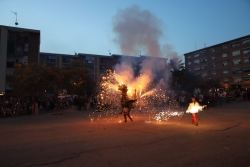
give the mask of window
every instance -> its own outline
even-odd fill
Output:
[[[188,65],[191,65],[191,61],[190,62],[189,60]]]
[[[62,56],[62,64],[70,64],[72,62],[71,58],[70,58],[66,56]]]
[[[223,66],[226,66],[228,64],[227,61],[223,61],[225,62],[222,62]]]
[[[232,71],[233,74],[236,74],[241,73],[241,68],[233,68]]]
[[[213,48],[211,48],[210,51],[213,52],[216,50]]]
[[[15,54],[16,44],[13,42],[8,42],[7,47],[7,53],[10,54]]]
[[[19,59],[19,62],[23,64],[27,64],[28,62],[28,56],[24,56],[23,58]]]
[[[223,74],[228,74],[228,70],[223,70]]]
[[[212,71],[212,75],[216,75],[216,71]]]
[[[201,60],[198,59],[194,60],[195,65],[196,64],[199,64],[201,62],[199,61]]]
[[[215,56],[211,56],[211,59],[214,60],[215,60]]]
[[[203,73],[202,76],[202,77],[206,77],[207,75],[207,73]]]
[[[94,63],[87,63],[86,66],[88,69],[93,70],[94,70]]]
[[[250,62],[250,57],[244,57],[246,58],[242,58],[244,59],[244,63]]]
[[[90,71],[90,75],[93,79],[95,74],[93,70]]]
[[[196,67],[195,66],[194,71],[199,71],[200,69],[200,67]]]
[[[227,53],[223,53],[222,56],[223,58],[227,57]]]
[[[199,57],[199,53],[195,53],[194,56],[195,57]]]
[[[106,64],[108,61],[106,58],[100,58],[100,63]]]
[[[90,56],[86,56],[86,60],[89,61],[87,60],[94,61],[94,57]]]
[[[250,39],[247,39],[242,41],[242,45],[250,43]]]
[[[232,56],[236,56],[240,55],[240,50],[237,50],[232,52]]]
[[[234,83],[242,82],[242,78],[240,77],[234,77],[233,79]]]
[[[207,58],[201,58],[200,61],[202,63],[207,61]]]
[[[245,54],[250,53],[250,48],[245,48],[247,49],[243,49],[243,54]]]
[[[229,79],[227,78],[223,78],[223,82],[226,83],[230,82],[229,81]]]
[[[187,55],[187,58],[191,58],[190,54],[188,57]]]
[[[230,45],[233,47],[235,47],[240,46],[240,42],[235,42]]]
[[[207,50],[202,50],[201,49],[200,54],[204,54],[206,51]]]
[[[222,49],[226,49],[228,47],[226,45],[222,45]]]
[[[250,66],[245,66],[247,67],[243,67],[243,72],[250,72]]]
[[[193,75],[198,76],[200,75],[200,73],[196,73]]]
[[[100,70],[102,70],[102,71],[107,69],[107,66],[105,65],[100,65]]]
[[[207,69],[207,66],[201,66],[201,69]]]
[[[29,50],[29,44],[24,44],[24,52],[28,52]]]
[[[21,45],[17,45],[16,48],[16,52],[14,53],[19,54],[23,54],[23,46]]]
[[[46,60],[46,63],[55,63],[56,61],[56,56],[47,56],[43,58],[47,59]]]
[[[234,60],[233,61],[233,65],[236,65],[241,64],[241,60],[240,59],[236,59]]]
[[[250,81],[250,76],[244,76],[244,81]]]
[[[215,66],[215,64],[210,64],[212,65],[210,66],[214,68]]]
[[[15,41],[17,37],[17,34],[13,33],[14,32],[9,32],[8,35],[8,40]]]

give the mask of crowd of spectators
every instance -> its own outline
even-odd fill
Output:
[[[70,107],[75,109],[79,111],[84,110],[90,110],[91,108],[95,108],[98,102],[96,96],[71,96],[69,97],[65,97],[55,98],[49,97],[45,98],[41,98],[37,100],[22,100],[10,98],[10,99],[5,98],[0,99],[0,117],[4,118],[11,117],[15,117],[23,115],[38,115],[41,110],[45,112],[49,112],[54,110],[58,104],[58,109],[62,110]],[[250,101],[250,91],[236,89],[234,90],[222,90],[218,91],[198,92],[194,94],[185,92],[183,91],[178,93],[174,92],[169,93],[169,98],[167,102],[166,100],[167,107],[179,107],[184,110],[185,110],[190,101],[192,96],[194,95],[199,104],[203,106],[205,105],[208,106],[204,109],[209,109],[210,107],[214,107],[218,105],[225,105],[233,102],[238,103],[245,101]]]
[[[215,106],[228,104],[234,102],[239,103],[245,101],[249,101],[250,99],[250,91],[249,91],[237,89],[233,90],[225,90],[213,91],[203,92],[199,92],[195,94],[194,95],[196,99],[202,106],[206,104],[207,108],[211,107],[215,107]],[[178,99],[181,107],[183,106],[187,106],[190,101],[191,97],[191,95],[184,92],[182,92],[179,96],[179,98]]]
[[[49,112],[54,111],[56,107],[58,104],[58,109],[63,110],[72,107],[79,110],[88,110],[92,108],[94,108],[96,101],[93,95],[89,97],[87,96],[71,96],[69,97],[61,97],[56,99],[56,98],[49,97],[45,98],[40,98],[36,100],[21,100],[18,98],[5,98],[0,99],[0,117],[4,118],[21,116],[22,115],[38,115],[40,111]]]

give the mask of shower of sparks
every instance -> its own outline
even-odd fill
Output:
[[[159,122],[164,121],[166,121],[170,119],[168,118],[175,117],[179,117],[183,116],[184,112],[170,111],[161,111],[163,112],[159,112],[159,113],[155,115],[154,119]]]
[[[138,101],[135,102],[135,108],[131,112],[132,117],[139,117],[144,116],[147,122],[151,122],[152,120],[161,121],[167,121],[171,117],[181,117],[184,113],[178,111],[179,107],[176,96],[178,95],[173,92],[161,89],[152,88],[148,87],[143,89],[142,84],[126,83],[122,80],[122,76],[120,76],[111,70],[107,70],[106,74],[101,77],[99,82],[97,100],[97,105],[96,112],[89,116],[91,121],[103,119],[107,121],[117,121],[117,123],[121,123],[121,114],[117,114],[121,112],[121,93],[118,89],[120,85],[126,84],[128,89],[127,93],[129,100],[133,99]]]

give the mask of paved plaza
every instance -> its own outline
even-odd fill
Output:
[[[197,117],[199,122],[198,127],[191,124],[191,114],[186,114],[180,118],[172,118],[168,121],[158,122],[151,120],[142,112],[138,114],[131,112],[131,116],[133,116],[133,122],[123,122],[122,115],[117,114],[112,120],[106,119],[104,115],[90,111],[78,111],[74,108],[66,109],[62,115],[55,115],[51,112],[47,113],[42,111],[38,116],[22,116],[14,118],[4,118],[0,119],[0,167],[34,167],[38,166],[53,167],[123,167],[127,166],[138,167],[223,167],[250,167],[250,102],[243,102],[241,103],[233,103],[212,108],[198,113]]]

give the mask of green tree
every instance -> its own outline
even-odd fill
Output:
[[[170,59],[168,64],[172,75],[171,78],[170,82],[171,86],[172,89],[177,90],[181,89],[182,88],[186,77],[185,72],[186,74],[186,71],[184,67],[184,63],[182,63],[182,60],[178,60],[177,58],[172,58],[174,59]]]
[[[33,97],[38,95],[38,94],[43,91],[45,86],[42,78],[40,77],[42,70],[37,64],[26,64],[28,65],[23,65],[19,67],[15,67],[13,74],[14,75],[7,75],[6,77],[6,81],[9,86],[13,88],[13,93],[20,96],[29,96]]]
[[[38,96],[44,93],[44,90],[48,89],[53,90],[53,95],[58,96],[61,90],[65,89],[72,93],[77,94],[83,94],[86,90],[93,89],[95,85],[93,80],[90,76],[89,70],[83,66],[80,62],[72,62],[70,65],[64,68],[55,67],[39,66],[35,64],[30,64],[24,65],[15,69],[13,75],[6,76],[6,80],[9,86],[13,88],[13,91],[18,93],[19,95],[24,94],[33,97],[37,95]],[[58,107],[58,101],[57,103],[57,109]]]
[[[90,94],[90,92],[94,92],[96,85],[96,84],[92,77],[91,79],[90,71],[85,67],[78,61],[73,61],[67,68],[70,72],[72,77],[71,79],[71,83],[69,84],[67,88],[70,92],[72,94],[83,95]]]

